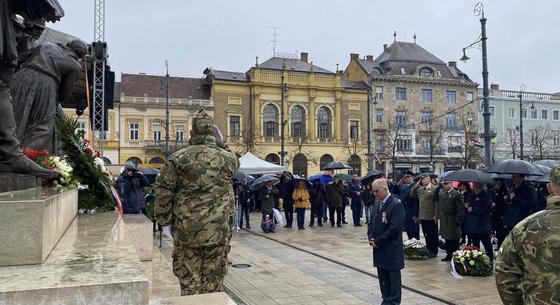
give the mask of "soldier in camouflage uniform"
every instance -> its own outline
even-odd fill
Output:
[[[560,166],[555,166],[550,173],[550,182],[547,187],[551,195],[547,198],[547,206],[545,210],[536,213],[526,218],[514,227],[503,243],[499,251],[496,262],[496,283],[503,303],[508,305],[535,304],[560,304],[560,179]]]
[[[182,295],[189,295],[223,291],[223,279],[227,271],[227,255],[230,249],[231,229],[234,212],[234,198],[231,177],[239,169],[239,160],[225,145],[221,139],[216,139],[215,133],[221,138],[212,118],[202,110],[194,116],[189,146],[175,153],[161,171],[156,184],[156,193],[155,214],[159,223],[164,226],[172,225],[172,235],[174,240],[173,261],[173,273],[179,278]]]

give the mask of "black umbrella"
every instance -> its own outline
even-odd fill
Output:
[[[144,174],[147,177],[151,184],[155,183],[156,179],[160,172],[158,169],[152,168],[142,168],[138,171]]]
[[[278,183],[279,181],[279,179],[273,176],[267,175],[265,175],[255,180],[251,185],[250,189],[253,190],[258,190],[263,184],[267,182],[271,182]]]
[[[522,174],[528,176],[541,176],[545,175],[542,169],[535,165],[529,162],[522,160],[510,160],[501,161],[494,164],[485,170],[486,173],[507,174]]]
[[[549,168],[551,168],[555,166],[560,164],[558,160],[537,160],[539,161],[534,161],[533,164],[537,165],[541,165],[545,166]]]
[[[536,167],[537,166],[546,174],[542,176],[530,176],[524,179],[527,181],[536,182],[546,183],[550,182],[549,178],[549,174],[551,170],[552,169],[544,165],[538,165],[537,163]]]
[[[344,182],[348,182],[346,183],[352,182],[352,176],[348,174],[344,173],[339,173],[334,176],[335,177],[336,177]]]
[[[487,183],[495,183],[490,174],[485,173],[477,170],[469,169],[463,169],[461,170],[457,170],[450,173],[445,177],[445,180],[450,181],[466,182]]]
[[[373,179],[377,179],[384,175],[384,174],[382,171],[378,170],[373,170],[369,172],[364,176],[361,179],[362,182],[366,181],[366,182]]]
[[[351,167],[345,163],[340,161],[335,161],[327,164],[322,170],[329,170],[348,169],[352,169],[352,167]]]

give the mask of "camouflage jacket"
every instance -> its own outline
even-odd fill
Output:
[[[516,225],[503,243],[497,256],[496,265],[496,283],[501,298],[504,304],[512,305],[523,304],[560,304],[560,195],[554,195],[547,198],[548,203],[546,210],[536,213],[526,218]]]
[[[155,214],[159,223],[165,226],[172,224],[172,234],[175,242],[191,248],[208,247],[228,244],[231,236],[231,219],[234,213],[234,198],[231,177],[239,169],[239,159],[225,146],[219,148],[213,136],[206,135],[193,137],[189,146],[175,153],[161,171],[156,183],[156,195]]]

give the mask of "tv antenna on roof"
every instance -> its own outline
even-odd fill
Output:
[[[272,35],[273,37],[271,41],[273,44],[273,57],[277,56],[276,55],[276,49],[277,45],[280,41],[278,39],[279,34],[278,33],[282,28],[275,26],[271,26],[268,28],[272,29],[273,33]]]

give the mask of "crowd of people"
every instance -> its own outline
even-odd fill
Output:
[[[396,183],[391,176],[387,177],[389,192],[404,206],[405,218],[403,229],[409,239],[414,238],[420,240],[420,226],[431,258],[437,257],[438,247],[444,247],[447,254],[441,261],[450,261],[453,253],[463,245],[480,247],[481,243],[491,261],[493,257],[493,244],[499,247],[507,235],[519,221],[545,207],[547,191],[538,184],[529,185],[524,179],[523,175],[513,175],[511,180],[497,179],[494,185],[440,180],[436,175],[423,174],[417,175],[409,171]],[[284,172],[280,177],[278,182],[268,181],[259,188],[252,190],[248,181],[234,182],[235,190],[239,205],[239,226],[250,228],[249,216],[251,211],[260,211],[262,215],[262,224],[268,223],[266,232],[275,232],[274,209],[284,210],[284,228],[293,228],[295,211],[297,228],[305,231],[305,213],[308,208],[310,214],[308,227],[321,226],[329,222],[331,227],[340,227],[347,223],[346,210],[349,205],[352,212],[352,224],[358,227],[370,222],[371,209],[375,201],[371,184],[373,180],[363,181],[357,175],[352,176],[352,181],[345,182],[335,176],[331,182],[324,183],[319,179],[309,181],[293,175],[289,172]]]

